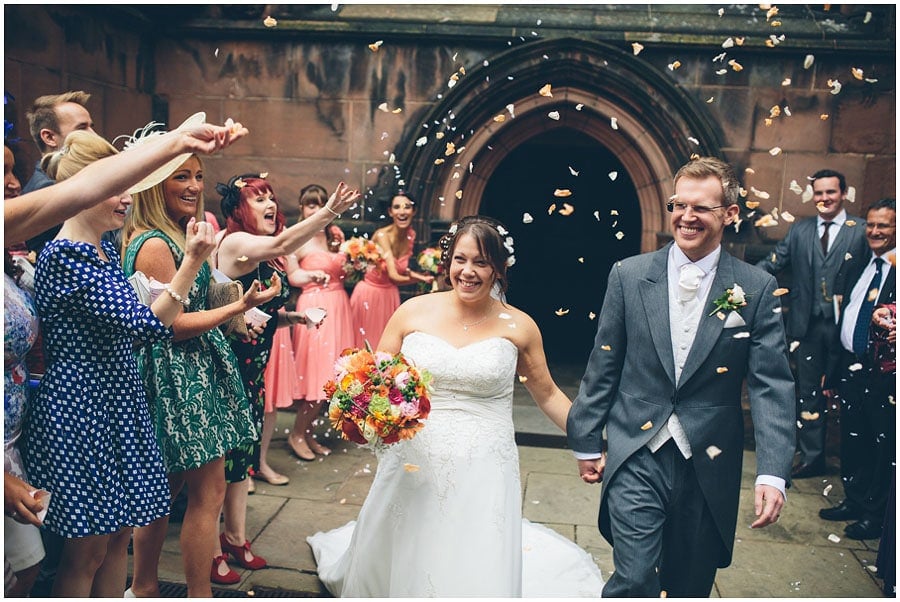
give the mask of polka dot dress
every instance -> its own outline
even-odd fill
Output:
[[[93,245],[57,239],[47,244],[40,256],[35,273],[36,304],[42,321],[47,368],[25,429],[24,456],[31,483],[52,493],[50,508],[44,522],[48,529],[66,538],[113,533],[125,526],[141,526],[169,513],[169,490],[133,351],[134,344],[171,336],[171,331],[160,322],[147,306],[141,305],[121,269],[118,255],[111,244],[102,243],[109,261],[103,261]]]

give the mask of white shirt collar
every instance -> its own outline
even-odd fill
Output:
[[[885,261],[885,265],[889,264],[887,257],[892,253],[896,254],[896,247],[889,251],[877,257]],[[872,264],[876,258],[875,252],[870,252],[870,260],[868,265]]]
[[[847,218],[847,214],[845,209],[841,209],[841,211],[830,221],[834,224],[839,226],[843,226]],[[821,217],[821,215],[817,215],[817,227],[821,227],[825,222],[826,220]]]
[[[699,267],[706,275],[710,274],[717,266],[721,250],[721,246],[717,246],[714,251],[697,261],[693,262],[687,257],[677,244],[673,244],[670,256],[670,260],[676,271],[680,270],[682,266],[692,262]]]

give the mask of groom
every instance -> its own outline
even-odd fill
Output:
[[[756,442],[757,468],[754,529],[777,522],[784,501],[794,450],[794,385],[789,367],[775,278],[733,257],[720,248],[724,230],[737,219],[739,185],[732,167],[716,158],[703,157],[684,165],[675,175],[675,194],[667,205],[675,241],[661,250],[620,261],[611,270],[594,346],[580,390],[570,410],[567,427],[569,446],[574,450],[582,479],[590,484],[604,480],[599,517],[600,532],[612,545],[615,570],[602,592],[604,597],[657,597],[664,591],[671,597],[705,597],[710,594],[717,568],[730,565],[737,519],[744,436],[741,389],[746,378]]]

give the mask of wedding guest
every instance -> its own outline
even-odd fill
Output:
[[[364,278],[355,285],[350,301],[354,326],[354,342],[356,347],[363,348],[367,340],[372,346],[380,339],[385,326],[393,313],[400,304],[399,286],[420,282],[431,283],[435,277],[410,270],[409,265],[417,235],[412,228],[412,220],[415,214],[415,202],[407,192],[400,191],[392,199],[388,214],[392,219],[392,223],[375,231],[372,237],[382,256],[382,260],[377,267],[366,272]]]
[[[224,453],[256,437],[247,396],[233,351],[218,326],[260,304],[270,301],[277,290],[260,291],[256,283],[247,288],[243,298],[230,304],[210,309],[207,302],[212,270],[207,262],[202,265],[189,291],[190,303],[172,325],[173,337],[140,347],[135,353],[148,397],[157,440],[162,453],[173,499],[186,487],[187,503],[179,541],[189,597],[212,597],[209,559],[216,547],[219,513],[225,494]],[[160,282],[168,282],[184,259],[185,241],[181,225],[191,219],[204,220],[204,168],[197,155],[185,154],[159,169],[145,183],[153,186],[136,194],[123,231],[125,273],[128,277],[138,271]],[[134,566],[131,592],[137,597],[159,597],[158,565],[169,522],[166,516],[134,531]]]
[[[43,323],[48,366],[26,426],[24,452],[26,468],[33,484],[53,494],[44,523],[46,528],[66,538],[53,588],[53,595],[75,597],[121,597],[127,572],[127,548],[133,526],[145,525],[168,513],[169,497],[163,464],[153,431],[146,399],[132,351],[133,343],[172,336],[169,327],[183,309],[189,286],[214,246],[212,228],[192,218],[186,225],[186,258],[161,295],[148,307],[141,304],[121,269],[116,249],[100,239],[105,231],[122,227],[131,196],[122,191],[66,220],[56,238],[43,248],[36,270],[36,304]],[[77,131],[66,137],[64,150],[44,158],[44,171],[57,181],[64,181],[89,164],[116,153],[115,148],[94,133]]]
[[[376,476],[356,521],[327,533],[318,533],[308,539],[316,558],[320,579],[335,597],[493,597],[599,595],[603,581],[591,556],[556,532],[523,519],[519,465],[512,418],[512,402],[516,372],[541,410],[563,431],[570,402],[553,380],[547,366],[540,331],[531,317],[491,294],[496,282],[501,296],[507,287],[507,267],[513,263],[513,241],[501,223],[487,217],[469,216],[454,224],[441,242],[446,280],[452,290],[415,297],[403,303],[390,320],[377,349],[392,354],[400,353],[417,368],[432,373],[434,386],[430,413],[417,435],[376,450],[378,465]],[[523,550],[527,550],[530,566],[541,571],[523,571]]]
[[[343,285],[345,254],[338,252],[344,237],[340,229],[332,224],[319,231],[288,259],[291,284],[303,288],[297,303],[297,312],[321,309],[325,311],[327,318],[316,330],[297,325],[294,330],[294,353],[300,388],[296,416],[288,441],[292,450],[300,459],[310,461],[315,459],[316,455],[329,455],[330,449],[317,440],[313,430],[313,422],[320,414],[325,397],[323,388],[325,383],[333,377],[333,363],[343,350],[354,345],[353,326],[349,297]],[[300,193],[301,217],[306,220],[322,208],[328,200],[327,193],[323,187],[313,184],[302,189]]]
[[[19,443],[28,406],[28,392],[29,373],[25,359],[38,335],[38,315],[34,305],[32,293],[21,285],[22,268],[14,262],[9,250],[5,248],[4,285],[4,511],[4,558],[14,573],[16,581],[14,586],[3,591],[6,597],[22,597],[28,595],[38,575],[45,552],[38,527],[43,525],[36,515],[47,503],[38,496],[32,495],[36,488],[30,485],[23,465]],[[11,147],[5,140],[4,151],[4,193],[6,199],[15,198],[21,191],[21,186],[12,169],[15,161]]]
[[[229,341],[238,359],[242,379],[247,390],[257,432],[262,432],[264,411],[264,374],[276,328],[306,320],[300,314],[279,312],[289,294],[288,288],[280,285],[286,278],[283,257],[294,252],[317,232],[357,201],[359,193],[341,182],[329,200],[315,215],[288,228],[271,186],[262,176],[249,174],[231,178],[228,183],[217,185],[217,191],[222,196],[221,207],[226,219],[225,229],[217,235],[218,247],[215,253],[216,266],[227,276],[240,281],[247,287],[256,279],[264,288],[277,287],[280,293],[259,308],[272,317],[260,328],[255,339],[244,340],[230,334]],[[216,551],[212,570],[214,583],[217,578],[230,579],[233,572],[227,564],[226,552],[243,568],[254,570],[264,568],[267,562],[252,552],[245,529],[248,486],[247,477],[260,469],[260,437],[248,444],[234,449],[226,455],[226,490],[224,506],[224,531],[219,538],[221,549]],[[285,322],[279,322],[278,315],[284,316]]]

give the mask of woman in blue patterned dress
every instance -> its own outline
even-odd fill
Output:
[[[132,197],[123,191],[65,221],[56,238],[46,245],[39,258],[35,274],[36,304],[43,324],[47,368],[25,428],[24,452],[26,468],[33,485],[51,491],[52,497],[44,526],[65,539],[53,591],[54,595],[72,597],[121,597],[127,574],[127,548],[132,526],[145,525],[169,512],[169,494],[165,471],[153,431],[144,391],[132,350],[134,342],[173,336],[169,327],[188,302],[188,289],[213,247],[213,232],[209,224],[191,219],[187,225],[186,257],[176,275],[150,307],[141,304],[119,265],[119,257],[113,245],[100,241],[104,232],[121,228]],[[69,135],[62,150],[45,158],[42,167],[56,181],[64,180],[92,162],[117,152],[110,144],[92,132],[76,131]]]
[[[270,184],[262,176],[245,175],[231,178],[227,185],[219,184],[216,189],[222,196],[221,208],[226,218],[226,228],[217,235],[219,245],[215,253],[216,266],[230,278],[239,279],[247,288],[255,279],[268,288],[273,280],[285,283],[282,294],[259,308],[272,316],[255,339],[247,340],[231,335],[229,340],[236,356],[249,397],[257,428],[261,434],[264,411],[264,393],[263,378],[276,328],[297,324],[288,313],[278,311],[285,303],[289,294],[284,266],[284,256],[295,251],[340,214],[359,199],[359,192],[351,189],[341,182],[326,204],[312,216],[287,228]],[[267,563],[263,558],[254,555],[246,538],[245,526],[248,486],[247,477],[260,469],[260,436],[250,444],[237,448],[226,455],[226,491],[224,509],[225,530],[220,536],[221,551],[213,559],[213,580],[232,575],[222,552],[231,555],[240,566],[249,569],[263,569]]]
[[[197,275],[191,291],[192,305],[171,325],[175,337],[140,347],[137,355],[173,497],[187,485],[187,507],[181,526],[180,544],[189,597],[212,597],[209,557],[214,552],[220,511],[225,495],[224,452],[257,439],[248,399],[234,353],[217,326],[278,295],[276,287],[261,292],[258,286],[249,286],[242,300],[210,310],[206,302],[212,270],[205,264]],[[183,224],[191,218],[203,219],[203,167],[198,156],[190,155],[180,164],[156,173],[159,184],[136,194],[123,233],[125,274],[129,276],[137,270],[161,282],[169,281],[184,257]],[[167,516],[134,531],[134,565],[131,591],[138,597],[159,597],[158,563],[168,526]]]

